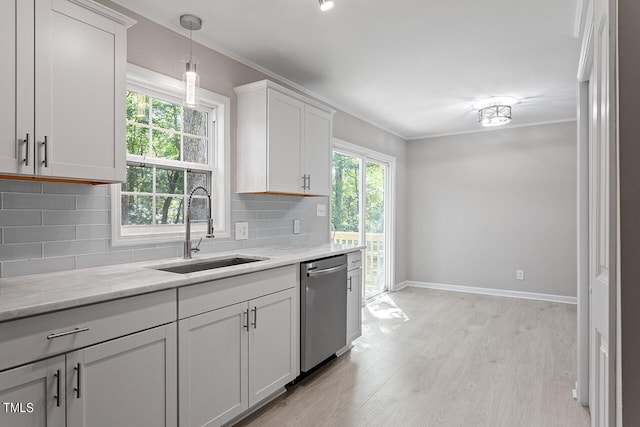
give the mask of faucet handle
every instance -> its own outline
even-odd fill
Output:
[[[196,252],[196,253],[200,252],[200,247],[202,240],[202,238],[200,238],[197,245],[195,245],[197,246],[191,249],[192,252]]]

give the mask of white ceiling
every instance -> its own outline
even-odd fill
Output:
[[[179,30],[178,18],[181,14],[191,13],[203,18],[203,29],[194,33],[194,40],[262,70],[267,70],[310,91],[337,107],[408,139],[481,130],[472,106],[478,100],[491,96],[514,96],[522,101],[513,108],[513,122],[506,127],[574,119],[576,114],[576,76],[580,42],[572,35],[577,0],[335,0],[335,8],[323,13],[315,0],[115,0],[120,4],[174,30]]]

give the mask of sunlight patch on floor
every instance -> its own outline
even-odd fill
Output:
[[[403,310],[396,305],[392,298],[387,295],[383,295],[370,302],[365,305],[364,309],[371,317],[378,319],[387,320],[398,319],[406,322],[410,320]]]

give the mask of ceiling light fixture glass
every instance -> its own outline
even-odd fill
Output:
[[[508,123],[512,120],[511,113],[511,107],[506,105],[496,105],[487,107],[478,110],[478,120],[481,125],[486,127],[499,126],[504,125]]]
[[[185,88],[184,101],[184,105],[190,107],[194,107],[198,106],[199,102],[198,90],[200,83],[196,68],[196,61],[194,61],[192,54],[192,32],[202,29],[202,21],[199,17],[192,15],[186,14],[181,16],[180,17],[180,23],[182,27],[189,30],[189,39],[190,43],[189,52],[189,58],[186,64],[185,72],[183,75],[183,80]]]
[[[327,11],[330,9],[334,6],[334,4],[333,0],[319,0],[320,7],[321,11]]]
[[[473,104],[473,108],[478,110],[478,122],[483,126],[489,127],[505,125],[512,120],[512,114],[511,106],[519,102],[516,98],[510,97],[493,97]]]

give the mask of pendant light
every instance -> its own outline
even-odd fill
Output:
[[[189,39],[190,43],[189,52],[189,56],[183,76],[183,80],[185,89],[184,98],[184,105],[190,107],[196,107],[199,103],[198,89],[200,83],[196,68],[196,63],[193,59],[192,52],[192,32],[202,29],[202,21],[199,17],[192,15],[186,14],[181,16],[180,17],[180,23],[182,27],[189,30]]]
[[[320,7],[321,11],[327,11],[330,9],[334,6],[334,4],[333,0],[319,0]]]

